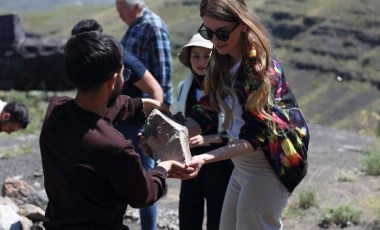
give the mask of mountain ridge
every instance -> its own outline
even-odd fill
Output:
[[[380,10],[380,1],[372,0],[357,1],[353,0],[316,1],[296,0],[283,1],[265,0],[245,1],[264,23],[273,38],[273,53],[282,61],[287,78],[291,85],[303,112],[311,121],[321,125],[344,129],[361,133],[376,133],[379,121],[378,117],[380,105],[380,65],[376,64],[380,62],[380,32],[378,28],[380,24],[380,18],[376,15]],[[104,31],[118,38],[122,36],[127,27],[119,18],[112,1],[107,1],[107,5],[66,5],[49,11],[34,13],[28,12],[24,13],[26,31],[36,31],[54,38],[68,37],[70,28],[80,19],[92,17],[97,20],[103,25]],[[148,6],[164,18],[169,26],[173,52],[174,86],[187,75],[187,71],[178,61],[176,57],[179,50],[197,29],[201,23],[199,15],[199,0],[152,0],[147,2]],[[0,4],[0,8],[4,12],[3,4],[11,2],[23,2],[19,0],[5,0]],[[67,1],[49,1],[44,2],[78,2],[73,0]]]

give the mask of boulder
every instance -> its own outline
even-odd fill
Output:
[[[31,220],[33,222],[43,222],[48,220],[45,216],[45,211],[40,208],[40,207],[30,204],[24,204],[19,207],[19,211],[18,213],[22,216],[24,216]]]
[[[189,136],[188,131],[186,127],[178,123],[169,117],[158,110],[154,108],[148,117],[146,121],[146,125],[144,131],[145,142],[148,148],[148,153],[155,161],[159,162],[169,160],[175,160],[183,163],[187,162],[191,160],[191,155],[189,145]]]
[[[13,178],[7,177],[4,182],[2,189],[2,196],[6,196],[10,198],[17,204],[24,204],[26,199],[31,193],[36,192],[36,190],[25,181],[15,178]]]
[[[31,204],[33,204],[45,210],[46,210],[48,202],[49,201],[45,189],[43,189],[41,190],[36,192],[32,192],[26,199],[26,203]]]
[[[0,205],[0,230],[21,230],[23,229],[22,220],[21,216],[11,207],[6,205]]]

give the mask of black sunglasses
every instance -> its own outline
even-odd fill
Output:
[[[229,39],[230,34],[239,26],[239,23],[236,24],[232,30],[228,32],[226,31],[218,31],[214,32],[206,28],[204,29],[201,28],[205,25],[202,22],[202,24],[198,30],[198,32],[204,39],[208,40],[212,40],[214,34],[220,41],[228,41]]]

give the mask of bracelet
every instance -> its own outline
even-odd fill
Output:
[[[222,139],[228,139],[229,137],[229,135],[225,132],[221,132],[223,133],[219,133],[219,134]]]
[[[227,144],[229,141],[229,136],[227,132],[223,131],[224,132],[219,133],[220,136],[223,144]]]

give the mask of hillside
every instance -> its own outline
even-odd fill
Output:
[[[372,134],[376,132],[380,105],[380,68],[378,64],[380,60],[380,32],[379,28],[380,22],[378,15],[380,8],[380,1],[374,0],[357,1],[353,0],[334,0],[330,1],[320,0],[309,1],[305,0],[289,0],[285,1],[265,0],[247,1],[249,5],[264,22],[273,36],[273,52],[284,64],[287,77],[292,86],[301,107],[311,123],[319,124],[352,131]],[[105,32],[120,38],[127,27],[119,19],[112,1],[104,1],[102,5],[92,4],[86,4],[89,2],[96,3],[100,1],[68,1],[70,4],[56,6],[66,1],[52,1],[45,0],[45,6],[56,2],[52,10],[29,10],[22,8],[25,30],[30,32],[41,33],[54,38],[66,38],[73,24],[83,18],[93,18],[97,20],[104,26]],[[170,29],[174,56],[180,48],[199,27],[201,21],[198,10],[199,0],[147,0],[148,5],[166,20]],[[16,4],[28,2],[24,0],[6,0],[1,3],[0,13],[13,12]],[[174,86],[186,75],[186,71],[174,57]],[[82,2],[73,6],[73,2]],[[12,2],[12,6],[7,7]]]
[[[273,33],[277,53],[279,57],[292,67],[292,72],[288,75],[294,87],[300,103],[307,116],[314,122],[325,125],[353,130],[364,129],[362,121],[365,117],[365,111],[378,113],[380,102],[380,67],[376,64],[379,60],[378,52],[380,51],[380,32],[377,28],[380,24],[380,20],[376,13],[380,6],[380,1],[336,1],[287,1],[276,9],[258,8],[256,9]],[[375,122],[365,124],[375,126]],[[275,6],[274,1],[267,1]],[[335,80],[342,78],[342,82]]]

